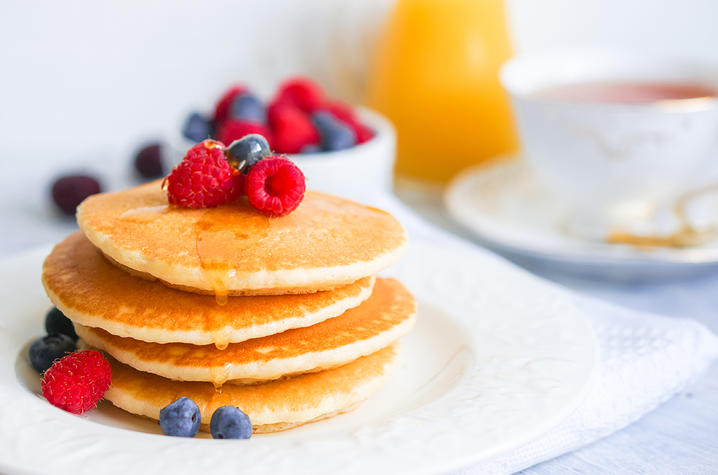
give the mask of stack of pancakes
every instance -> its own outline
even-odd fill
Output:
[[[281,430],[350,410],[382,386],[397,361],[397,340],[411,330],[415,319],[415,301],[397,280],[375,277],[376,273],[395,262],[405,250],[406,236],[402,227],[389,213],[328,195],[308,192],[296,211],[282,218],[266,218],[243,201],[209,210],[170,207],[158,181],[132,189],[89,197],[78,209],[79,231],[57,245],[44,263],[42,280],[49,298],[73,323],[84,345],[100,349],[110,356],[114,377],[105,398],[126,411],[158,420],[160,409],[182,396],[192,398],[200,408],[203,425],[208,424],[214,410],[223,405],[237,406],[250,416],[256,433]]]

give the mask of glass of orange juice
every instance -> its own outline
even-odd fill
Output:
[[[503,0],[398,0],[386,31],[380,40],[369,77],[367,103],[387,116],[395,123],[398,135],[397,172],[401,176],[433,181],[446,181],[461,169],[515,149],[516,140],[507,96],[499,84],[498,69],[511,54]]]

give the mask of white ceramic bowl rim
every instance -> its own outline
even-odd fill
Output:
[[[374,132],[374,136],[366,142],[355,145],[349,149],[334,151],[321,151],[313,153],[290,154],[290,156],[304,159],[319,160],[327,159],[336,160],[335,154],[344,152],[351,150],[365,148],[372,145],[375,142],[390,134],[394,135],[394,127],[387,118],[375,111],[366,107],[352,104],[351,106],[355,111],[362,124],[368,127]]]

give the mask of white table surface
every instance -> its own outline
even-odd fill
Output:
[[[642,419],[625,429],[582,449],[525,470],[526,474],[600,473],[665,474],[695,474],[718,473],[718,364],[714,364],[706,374],[675,397]],[[571,288],[633,308],[699,320],[718,334],[718,272],[681,281],[626,284],[613,284],[609,282],[594,282],[550,274],[550,278]],[[4,223],[0,236],[0,258],[58,241],[75,228],[73,220],[60,218],[48,203],[46,183],[50,174],[36,171],[13,180],[3,180],[5,196],[13,197],[0,204],[0,222]],[[469,234],[453,223],[443,211],[438,191],[418,195],[400,187],[398,191],[401,198],[431,222],[469,239]],[[103,178],[115,189],[135,183],[125,164],[117,160],[112,174]],[[549,269],[531,269],[544,276],[550,273]]]

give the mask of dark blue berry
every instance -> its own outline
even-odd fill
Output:
[[[199,113],[197,112],[193,112],[187,117],[182,130],[183,135],[190,140],[198,143],[210,137],[213,132],[213,127],[209,120]]]
[[[317,153],[322,151],[320,146],[315,144],[307,144],[302,147],[300,151],[301,154]]]
[[[267,140],[262,136],[258,134],[249,134],[231,143],[227,150],[227,159],[232,166],[238,170],[248,173],[249,169],[260,160],[272,154],[271,153]]]
[[[45,320],[45,328],[48,334],[52,334],[57,333],[69,336],[73,341],[77,341],[78,338],[71,320],[66,317],[60,310],[55,307],[47,313]]]
[[[260,123],[266,123],[266,111],[262,103],[253,93],[246,92],[235,97],[230,105],[229,116],[233,118]]]
[[[236,407],[232,406],[222,406],[213,413],[210,423],[210,431],[213,438],[218,439],[247,439],[251,437],[252,433],[252,424],[248,416],[242,411]]]
[[[54,361],[76,350],[76,344],[74,340],[66,335],[58,333],[53,333],[34,341],[29,350],[29,356],[30,362],[33,368],[40,373],[43,373],[53,365]]]
[[[182,397],[160,410],[160,415],[159,422],[162,432],[166,435],[182,437],[194,437],[200,428],[201,416],[199,408],[194,401],[186,397]]]
[[[320,135],[320,145],[322,150],[327,151],[343,150],[354,146],[356,142],[356,137],[354,131],[347,125],[340,121],[328,111],[318,111],[312,115],[312,120]]]
[[[160,143],[151,143],[141,148],[137,153],[135,157],[134,164],[136,170],[140,176],[147,178],[157,178],[163,176],[165,173],[162,155],[162,148]]]
[[[93,177],[86,175],[67,175],[59,178],[52,184],[52,196],[55,203],[61,211],[67,215],[74,215],[76,208],[84,199],[93,194],[99,193],[101,190],[98,180]]]

